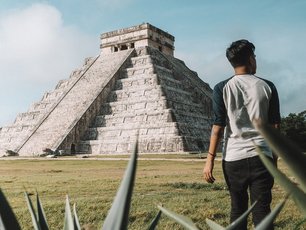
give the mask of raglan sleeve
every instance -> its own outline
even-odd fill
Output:
[[[226,121],[227,115],[223,97],[223,86],[222,82],[221,82],[214,87],[213,94],[213,125],[218,125],[224,127],[226,126]]]
[[[274,84],[270,84],[272,85],[270,86],[272,91],[271,97],[269,105],[269,111],[268,118],[269,124],[280,124],[281,122],[280,109],[278,93],[276,88]]]

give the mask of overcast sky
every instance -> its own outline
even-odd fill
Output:
[[[71,72],[75,69],[81,67],[85,58],[99,54],[100,34],[106,32],[147,22],[175,36],[175,56],[185,61],[188,67],[197,72],[200,77],[212,87],[218,82],[231,76],[233,72],[225,57],[225,50],[232,41],[244,38],[255,43],[258,66],[257,76],[273,81],[278,89],[281,103],[281,112],[284,117],[290,112],[297,113],[306,110],[306,1],[302,0],[287,1],[283,0],[268,0],[248,1],[242,0],[224,1],[195,0],[191,1],[175,0],[48,0],[43,1],[35,0],[0,0],[0,127],[13,122],[18,113],[27,111],[31,104],[40,100],[44,92],[53,90],[59,80],[68,78]]]

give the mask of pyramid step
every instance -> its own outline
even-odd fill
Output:
[[[132,151],[136,141],[136,136],[128,140],[121,139],[119,140],[104,140],[84,141],[80,142],[77,146],[77,152],[92,154],[128,154]],[[138,143],[138,153],[171,152],[183,152],[184,148],[183,144],[182,137],[178,136],[174,136],[166,137],[165,136],[147,137],[147,138],[139,136]]]
[[[154,72],[154,68],[153,64],[148,64],[146,65],[133,67],[127,68],[123,71],[123,74],[124,78],[128,78],[132,76],[142,75],[153,74]]]
[[[53,106],[56,102],[55,100],[51,100],[47,101],[41,101],[33,103],[30,107],[28,111],[29,112],[41,112],[43,113],[49,111]]]
[[[33,126],[27,125],[9,125],[11,126],[6,126],[2,127],[0,134],[0,135],[4,136],[13,134],[11,135],[13,135],[17,132],[26,132],[31,129],[32,129]]]
[[[142,66],[151,65],[155,62],[154,61],[152,57],[153,56],[148,55],[144,55],[142,56],[132,57],[131,59],[131,63],[134,67],[138,67]]]
[[[41,101],[46,101],[44,102],[52,101],[56,101],[66,92],[62,89],[55,89],[54,91],[50,91],[45,93],[42,98]]]
[[[153,73],[160,74],[165,74],[167,75],[172,74],[172,70],[166,68],[158,65],[148,64],[147,65],[139,66],[134,67],[126,68],[121,75],[124,77],[122,78],[127,78],[135,76],[142,75],[155,74]]]
[[[202,105],[191,102],[189,103],[178,101],[177,102],[174,98],[173,100],[168,100],[167,102],[168,108],[172,108],[176,113],[180,114],[185,112],[192,113],[198,115],[203,115],[207,113],[205,109]]]
[[[167,75],[170,76],[168,75],[172,76],[173,75],[173,71],[172,70],[162,66],[158,65],[154,65],[156,74],[161,75],[165,74],[167,77]]]
[[[139,129],[139,134],[142,135],[149,135],[153,136],[158,135],[173,135],[173,134],[177,135],[178,131],[176,123],[172,122],[167,123],[163,123],[161,127],[161,122],[152,124],[153,123],[142,123],[136,122],[138,123],[124,123],[119,126],[100,127],[92,128],[88,129],[84,137],[84,139],[89,140],[101,139],[120,138],[120,139],[125,138],[129,139],[131,136],[136,135]]]
[[[16,151],[20,143],[21,143],[28,137],[29,133],[33,130],[34,126],[22,124],[14,124],[14,125],[3,127],[0,132],[0,143],[1,149],[3,148],[7,150],[11,150]]]
[[[120,101],[105,103],[102,106],[100,110],[100,114],[105,114],[105,115],[121,113],[125,113],[129,111],[135,111],[135,113],[141,113],[145,110],[160,110],[167,109],[167,102],[165,98],[166,97],[160,97],[159,100],[149,100],[151,99],[146,100],[145,98],[140,100],[136,98],[137,99],[125,101]]]
[[[136,88],[143,87],[150,85],[157,85],[158,83],[158,78],[156,74],[148,74],[146,75],[141,75],[131,76],[128,78],[118,79],[116,82],[116,84],[115,89],[118,90],[123,89],[128,87],[130,89]]]
[[[161,70],[159,71],[163,71],[163,73],[158,75],[156,73],[154,74],[143,74],[132,76],[127,77],[129,78],[124,78],[117,80],[115,89],[122,89],[127,87],[130,88],[135,88],[143,87],[149,85],[160,85],[167,86],[183,90],[184,88],[182,82],[173,78],[172,73],[168,71]]]
[[[178,80],[174,79],[172,75],[160,75],[159,78],[159,84],[166,87],[169,87],[181,90],[185,90],[185,86],[184,86],[183,82],[182,82]]]
[[[90,65],[94,62],[97,57],[88,57],[84,59],[84,62],[82,67],[77,69],[73,70],[70,75],[68,80],[72,82],[76,79],[80,77],[80,75],[82,75]]]
[[[175,88],[170,86],[150,85],[147,86],[139,88],[134,87],[132,88],[126,88],[118,90],[115,90],[110,93],[109,102],[114,101],[126,100],[128,98],[134,102],[140,101],[144,99],[145,96],[146,100],[152,100],[151,98],[157,99],[165,95],[168,100],[173,100],[177,101],[186,102],[187,103],[192,102],[193,98],[192,97],[192,93],[186,91],[179,88]]]
[[[74,79],[68,78],[70,79],[64,79],[59,81],[55,88],[55,89],[59,90],[63,90],[69,88],[69,85],[70,87],[73,83],[75,79],[73,78]],[[79,73],[78,75],[80,75]]]
[[[210,136],[209,135],[210,128],[208,124],[204,124],[202,125],[198,123],[197,124],[185,123],[179,122],[178,125],[178,129],[180,134],[184,136],[189,136],[194,137],[205,138],[205,139]]]
[[[205,109],[201,104],[197,104],[192,102],[184,102],[180,101],[175,98],[171,99],[166,99],[166,96],[161,96],[158,101],[154,100],[136,99],[134,100],[120,101],[105,103],[102,106],[100,110],[100,114],[108,115],[113,114],[124,113],[135,110],[136,113],[142,113],[147,110],[151,111],[154,110],[163,110],[169,108],[173,109],[177,113],[181,113],[185,112],[192,113],[199,115],[203,115],[207,113]]]
[[[197,124],[203,126],[208,126],[209,130],[211,127],[211,118],[207,116],[201,115],[203,114],[198,114],[182,111],[180,112],[182,113],[174,113],[174,115],[175,119],[183,123]]]
[[[108,102],[111,102],[125,100],[133,100],[138,99],[136,100],[141,100],[141,98],[145,98],[149,100],[158,100],[163,94],[163,92],[159,86],[154,86],[151,85],[143,87],[141,89],[133,88],[128,88],[120,90],[116,90],[111,92],[108,98]]]
[[[145,110],[138,112],[140,113],[135,113],[135,111],[129,111],[131,112],[109,115],[101,115],[97,116],[94,124],[97,127],[115,126],[122,123],[126,123],[145,122],[155,122],[159,121],[164,122],[169,122],[173,121],[173,116],[171,110],[167,109],[160,111],[151,111]]]
[[[166,59],[162,60],[160,59],[156,56],[151,54],[152,55],[147,55],[139,56],[131,58],[131,64],[135,67],[141,66],[149,64],[153,64],[159,66],[169,69],[172,67],[168,60],[164,60]]]
[[[162,88],[170,90],[168,91],[173,91],[184,94],[188,95],[192,95],[192,93],[185,90],[181,82],[164,80],[164,78],[162,77],[158,77],[155,75],[151,75],[153,76],[146,76],[146,78],[129,79],[129,81],[122,81],[122,79],[117,81],[115,90],[112,92],[130,92],[143,91],[147,91],[153,89],[160,89]],[[159,85],[160,81],[166,81],[171,83],[169,84],[160,84]]]
[[[18,114],[14,123],[14,125],[31,125],[33,126],[37,124],[42,117],[43,117],[44,113],[41,113],[41,111],[32,111],[34,112],[30,112],[22,113]]]

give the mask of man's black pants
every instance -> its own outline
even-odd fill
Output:
[[[263,164],[258,156],[254,157],[236,161],[223,161],[223,170],[226,182],[230,192],[231,200],[231,212],[230,221],[232,222],[242,215],[248,208],[248,204],[249,198],[248,191],[249,189],[251,204],[257,200],[259,201],[255,206],[252,212],[254,226],[258,225],[265,216],[271,212],[270,205],[272,200],[272,196],[271,191],[274,182],[273,178]],[[245,221],[239,229],[243,230],[247,229],[247,221]],[[273,226],[270,227],[273,229]]]

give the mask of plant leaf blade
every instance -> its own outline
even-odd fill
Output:
[[[19,230],[21,229],[19,224],[13,211],[6,198],[1,189],[0,190],[0,215],[2,227],[5,229],[14,229]]]
[[[284,200],[275,207],[270,214],[265,217],[259,224],[260,225],[256,226],[255,230],[266,230],[270,229],[270,226],[272,226],[275,219],[280,212],[284,205],[288,197],[288,195]]]
[[[268,125],[264,124],[260,121],[256,120],[258,121],[253,121],[256,128],[261,134],[265,139],[274,152],[278,155],[284,160],[291,170],[294,175],[301,185],[303,191],[306,192],[306,172],[305,168],[306,162],[306,155],[301,152],[291,141],[287,139],[283,136],[275,129],[274,129]]]
[[[156,227],[158,223],[162,213],[161,210],[160,210],[156,216],[154,218],[150,224],[147,230],[155,230]]]
[[[35,230],[40,230],[40,228],[37,218],[35,211],[33,207],[33,205],[31,199],[30,200],[29,196],[27,192],[24,192],[25,196],[29,211],[30,212],[33,225],[33,226]]]
[[[62,229],[67,230],[74,230],[74,224],[72,215],[69,202],[69,198],[67,194],[66,198],[65,211],[64,228]]]
[[[163,207],[159,206],[157,207],[166,215],[172,219],[176,222],[180,224],[186,228],[186,229],[191,230],[199,230],[196,226],[192,221],[192,220],[184,216],[178,214]]]
[[[247,218],[250,213],[254,208],[258,202],[259,201],[255,201],[248,209],[248,210],[244,212],[241,216],[227,227],[226,226],[226,230],[239,230],[240,228],[240,224],[247,219]]]
[[[76,210],[76,204],[74,204],[73,208],[74,216],[73,220],[74,224],[74,229],[81,230],[81,226],[80,225],[78,216]]]
[[[285,176],[282,172],[278,170],[275,166],[268,158],[264,153],[262,153],[260,149],[256,146],[258,153],[264,164],[275,179],[285,190],[289,195],[290,193],[293,200],[302,213],[305,218],[306,216],[306,194],[295,184]]]
[[[207,218],[206,217],[206,222],[209,227],[213,230],[225,230],[225,228],[217,223]]]
[[[130,206],[135,177],[137,164],[138,145],[138,141],[136,141],[133,153],[130,159],[122,181],[120,186],[115,197],[111,208],[103,224],[102,229],[107,230],[111,229],[114,230],[120,230],[127,229],[128,221],[128,217]]]
[[[48,230],[49,228],[47,222],[46,216],[44,212],[42,204],[39,197],[38,193],[36,194],[37,206],[38,218],[38,222],[40,226],[41,230]]]

